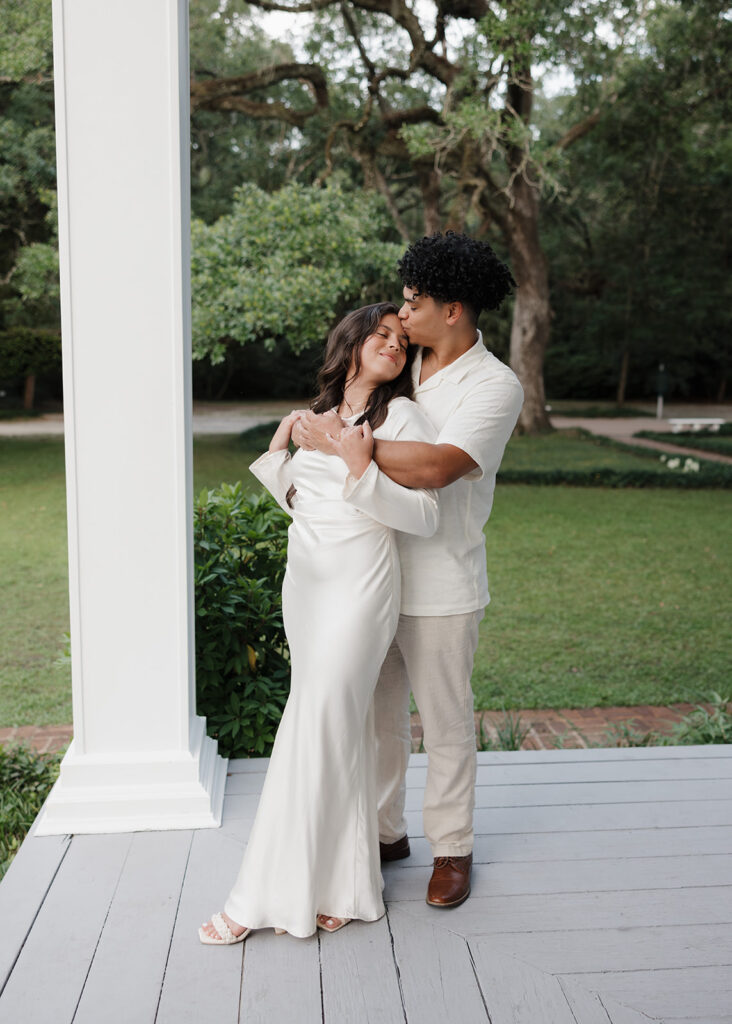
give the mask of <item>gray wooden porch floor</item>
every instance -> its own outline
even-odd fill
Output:
[[[438,912],[423,902],[431,860],[421,829],[420,805],[425,774],[424,754],[412,757],[408,798],[412,858],[385,867],[387,917],[372,925],[355,923],[338,933],[299,940],[262,930],[239,946],[217,949],[199,945],[196,926],[221,905],[239,864],[267,761],[231,762],[222,829],[92,836],[28,838],[0,888],[0,1024],[147,1024],[289,1022],[445,1024],[640,1024],[649,1020],[706,1024],[732,1023],[732,746],[705,747],[530,751],[480,754],[473,895],[460,909]]]

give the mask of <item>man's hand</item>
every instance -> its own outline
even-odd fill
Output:
[[[291,438],[295,444],[305,450],[317,450],[325,454],[332,455],[338,454],[330,438],[338,438],[344,425],[340,417],[333,410],[320,414],[316,414],[309,410],[295,423]]]

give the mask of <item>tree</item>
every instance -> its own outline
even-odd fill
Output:
[[[476,235],[499,231],[518,282],[511,335],[511,362],[525,387],[526,399],[519,425],[526,433],[548,430],[542,370],[551,321],[547,262],[539,241],[539,196],[542,182],[552,181],[552,161],[598,122],[606,94],[600,89],[595,108],[585,111],[550,148],[532,132],[532,107],[538,67],[559,63],[570,65],[578,77],[601,81],[613,48],[597,42],[594,31],[600,16],[618,34],[630,17],[622,5],[609,12],[602,0],[587,0],[568,9],[556,0],[513,0],[499,4],[484,0],[439,0],[431,14],[415,12],[406,0],[305,0],[292,4],[270,0],[254,0],[252,5],[266,11],[318,12],[310,43],[311,63],[276,65],[255,81],[242,76],[208,82],[208,109],[231,109],[235,98],[242,103],[269,81],[304,81],[313,96],[309,107],[283,109],[261,103],[253,115],[295,122],[307,132],[329,114],[329,130],[324,138],[321,181],[330,174],[338,157],[345,154],[360,165],[365,186],[380,192],[402,237],[409,237],[414,187],[420,192],[424,231],[469,227]]]
[[[395,264],[402,247],[386,240],[388,217],[378,196],[346,191],[334,183],[322,188],[292,184],[270,194],[249,183],[236,190],[232,211],[211,225],[194,220],[192,238],[193,344],[194,358],[220,363],[240,346],[255,343],[271,350],[284,339],[295,354],[323,343],[333,322],[350,307],[378,300],[396,288]]]
[[[56,240],[55,151],[54,138],[50,4],[42,0],[28,0],[22,4],[0,0],[0,18],[6,30],[0,38],[0,328],[5,330],[1,366],[3,378],[25,375],[24,405],[32,408],[36,373],[57,364],[59,355],[58,333],[59,319]],[[10,339],[17,338],[18,358],[12,358]]]
[[[620,404],[629,392],[651,394],[658,363],[663,362],[671,371],[677,393],[703,394],[721,401],[732,364],[729,287],[730,177],[729,107],[732,94],[727,56],[732,48],[732,28],[721,5],[707,0],[695,3],[675,2],[658,5],[649,13],[643,38],[636,47],[628,46],[616,76],[617,100],[597,128],[574,148],[563,172],[565,190],[546,207],[546,243],[551,257],[553,296],[558,333],[563,339],[548,369],[554,381],[560,372],[569,386],[585,384],[595,394],[612,391]],[[569,110],[562,115],[569,120],[577,113]]]

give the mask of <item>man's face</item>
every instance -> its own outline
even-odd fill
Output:
[[[408,337],[410,343],[431,348],[442,335],[445,329],[444,304],[437,302],[432,298],[420,293],[414,288],[405,286],[403,291],[404,302],[398,314],[404,332]]]

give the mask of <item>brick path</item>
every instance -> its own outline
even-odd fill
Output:
[[[553,749],[558,746],[569,748],[585,748],[592,745],[616,746],[624,725],[630,726],[636,732],[644,734],[652,730],[667,735],[674,724],[684,715],[695,709],[696,705],[683,703],[665,706],[628,706],[573,709],[521,709],[509,712],[522,731],[529,729],[522,743],[522,749]],[[65,749],[72,737],[72,725],[57,725],[44,727],[31,726],[0,729],[0,746],[15,742],[24,743],[42,753],[56,752]],[[495,744],[498,738],[496,726],[505,726],[505,714],[496,710],[475,713],[476,732],[480,733],[482,723],[483,736]],[[421,749],[423,734],[418,712],[412,715],[412,745],[415,752]]]

